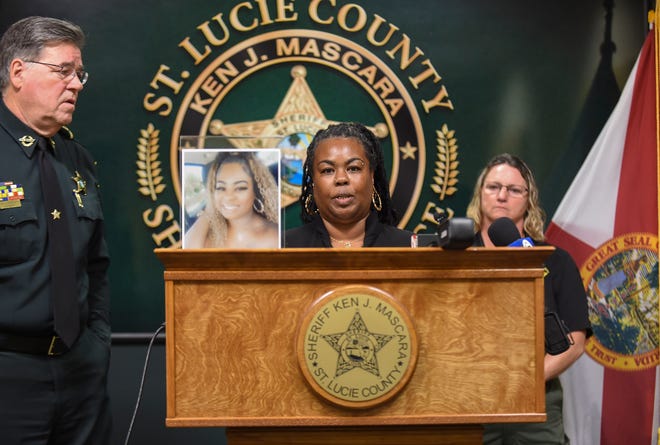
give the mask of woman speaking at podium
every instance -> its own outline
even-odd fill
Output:
[[[396,218],[389,194],[389,185],[383,161],[383,154],[378,140],[371,130],[358,123],[338,123],[318,131],[307,149],[307,155],[303,168],[302,192],[300,198],[302,226],[287,230],[284,239],[284,247],[304,247],[317,248],[321,247],[344,248],[375,247],[410,247],[412,233],[396,227]]]

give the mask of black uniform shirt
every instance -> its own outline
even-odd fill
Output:
[[[8,208],[0,202],[0,332],[28,335],[50,335],[53,331],[49,259],[47,249],[46,209],[43,204],[36,144],[38,135],[14,116],[0,98],[0,185],[10,182],[22,188],[24,196],[19,207]],[[103,219],[94,164],[86,150],[74,140],[68,130],[64,129],[52,138],[54,145],[54,165],[65,201],[62,217],[68,221],[72,239],[81,323],[96,326],[99,333],[109,336],[109,293],[107,280],[108,256],[103,233]],[[78,193],[84,206],[80,207],[74,193],[76,171],[86,183],[86,194]]]
[[[565,322],[569,331],[578,331],[585,330],[588,338],[592,333],[589,317],[586,294],[578,268],[569,253],[558,247],[554,246],[555,250],[548,256],[545,262],[546,275],[544,279],[545,312],[555,312],[559,318]],[[483,240],[480,234],[476,234],[474,246],[483,246]],[[536,246],[549,245],[534,241]]]

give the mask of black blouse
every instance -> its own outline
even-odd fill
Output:
[[[397,228],[397,227],[381,223],[378,219],[378,214],[373,210],[366,220],[365,237],[362,247],[411,247],[411,240],[412,232]],[[312,221],[301,226],[287,230],[284,235],[283,246],[291,248],[313,248],[332,247],[329,234],[318,213]]]

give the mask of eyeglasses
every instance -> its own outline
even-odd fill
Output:
[[[503,188],[507,191],[508,195],[515,198],[521,198],[527,193],[528,189],[522,186],[516,185],[503,185],[499,183],[486,183],[483,187],[486,193],[493,195],[499,194],[500,190]]]
[[[55,69],[55,72],[59,73],[62,77],[68,81],[72,80],[74,75],[78,78],[82,85],[85,85],[88,79],[89,75],[88,71],[80,70],[75,70],[72,66],[62,65],[47,63],[31,60],[25,60],[25,62],[30,63],[34,63],[51,67]]]

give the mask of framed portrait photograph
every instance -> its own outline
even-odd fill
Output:
[[[276,148],[244,149],[182,149],[181,174],[181,218],[183,234],[182,248],[217,248],[238,249],[281,248],[281,202],[279,182],[281,163],[281,151]]]

